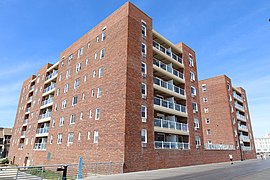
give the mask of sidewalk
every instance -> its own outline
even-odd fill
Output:
[[[85,179],[104,180],[140,180],[157,179],[161,179],[191,174],[214,170],[222,168],[247,164],[249,164],[256,161],[260,161],[256,159],[252,160],[238,161],[235,161],[233,165],[231,165],[230,162],[226,162],[210,164],[197,165],[191,166],[179,167],[175,168],[163,169],[147,171],[134,172],[130,173],[120,174],[115,175],[99,176],[85,178]]]

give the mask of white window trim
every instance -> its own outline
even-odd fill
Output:
[[[141,116],[142,122],[146,122],[147,118],[147,107],[143,105],[141,107]],[[143,107],[145,110],[145,117],[142,117],[142,111]]]

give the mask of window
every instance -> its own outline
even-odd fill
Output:
[[[69,84],[65,84],[64,89],[64,93],[67,93],[69,88]]]
[[[95,120],[99,120],[100,118],[100,108],[96,108]]]
[[[81,139],[81,132],[78,132],[78,141],[82,140]]]
[[[96,42],[99,42],[99,36],[96,37]]]
[[[232,102],[232,97],[233,96],[229,95],[229,101]]]
[[[199,136],[195,136],[196,148],[199,148],[201,145],[200,137]]]
[[[147,107],[143,105],[141,107],[141,114],[142,122],[146,122],[147,116]]]
[[[76,66],[76,73],[78,73],[81,69],[81,63],[78,63]]]
[[[57,137],[57,144],[62,144],[62,134],[60,132]]]
[[[68,60],[68,64],[70,64],[70,62],[71,62],[73,58],[73,54],[71,54],[70,56],[69,54]]]
[[[146,129],[142,129],[141,132],[141,139],[142,143],[147,143],[147,130]]]
[[[206,124],[210,124],[210,119],[208,118],[205,119]]]
[[[208,102],[208,98],[207,97],[203,97],[203,102],[205,102],[203,103]]]
[[[96,71],[94,69],[92,76],[93,78],[96,77]]]
[[[104,30],[102,33],[102,40],[103,42],[106,38],[106,32]]]
[[[98,131],[94,131],[94,143],[98,143]]]
[[[98,69],[98,76],[99,78],[103,77],[103,68],[102,67]]]
[[[67,105],[67,101],[65,100],[63,100],[62,103],[62,109],[65,109]]]
[[[74,96],[72,99],[72,106],[76,105],[78,102],[78,96]]]
[[[99,88],[97,90],[97,98],[100,98],[102,95],[102,90],[103,89]]]
[[[211,130],[209,129],[207,129],[207,133],[206,131],[207,135],[211,135]]]
[[[57,102],[54,106],[54,111],[57,111],[58,107],[58,106]]]
[[[89,133],[88,131],[87,137],[88,141],[90,139],[91,135],[90,131]]]
[[[104,58],[105,54],[105,48],[103,48],[102,50],[101,48],[100,55],[100,59]]]
[[[97,59],[98,55],[97,51],[95,54],[95,57],[93,58]]]
[[[60,88],[58,88],[56,94],[56,96],[59,96],[60,92]]]
[[[88,65],[89,60],[87,58],[85,61],[86,66],[87,65]]]
[[[142,37],[146,37],[147,33],[147,29],[145,24],[142,24],[141,28],[142,32]]]
[[[142,83],[141,88],[142,94],[142,98],[146,98],[147,93],[146,84],[144,83]]]
[[[141,71],[143,76],[146,76],[147,72],[147,66],[143,61],[141,64]]]
[[[50,139],[50,144],[54,143],[53,142],[53,136],[51,134]]]
[[[50,126],[55,127],[55,119],[53,119],[52,124],[52,125]]]
[[[93,113],[91,108],[89,111],[89,118],[92,118],[93,117]]]
[[[73,143],[74,138],[74,134],[75,133],[71,132],[69,133],[68,134],[68,143]]]
[[[63,126],[64,124],[64,117],[60,117],[59,126]]]
[[[191,81],[195,81],[195,74],[194,73],[190,71],[190,79]]]
[[[192,86],[191,87],[191,93],[192,97],[196,96],[196,88]]]
[[[86,94],[82,93],[82,100],[85,100],[85,95]]]
[[[62,79],[62,74],[60,74],[59,77],[59,83]],[[40,91],[41,91],[41,90],[40,89]]]
[[[70,76],[70,70],[69,68],[66,72],[66,78],[67,80]]]
[[[70,115],[70,124],[74,124],[75,122],[75,114],[71,114],[73,115]]]
[[[91,97],[94,97],[94,89],[92,89],[91,92]]]
[[[206,84],[202,84],[202,92],[206,92]]]
[[[194,62],[192,57],[190,55],[189,60],[189,66],[192,67],[194,66]]]
[[[61,63],[61,67],[64,67],[64,63],[65,64],[63,60]]]
[[[193,112],[198,112],[198,107],[197,103],[193,102],[192,103]]]
[[[84,82],[88,81],[87,80],[87,76],[85,74],[84,78]]]
[[[74,89],[75,89],[79,86],[80,82],[80,78],[77,78],[74,82]]]
[[[83,118],[83,112],[81,112],[80,115],[80,120],[84,119]]]
[[[141,51],[143,56],[146,56],[147,51],[147,47],[143,42],[141,46]]]
[[[194,126],[195,130],[199,129],[199,120],[196,118],[194,118]]]
[[[88,49],[90,48],[90,41],[87,45]]]
[[[228,90],[230,90],[230,84],[228,82],[227,85]]]
[[[78,52],[78,58],[80,58],[83,54],[83,47],[79,49]]]
[[[212,141],[208,141],[208,144],[212,144]]]

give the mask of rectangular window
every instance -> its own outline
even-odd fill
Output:
[[[142,24],[141,28],[142,32],[142,37],[144,37],[145,38],[147,34],[147,28],[145,24]]]
[[[74,138],[74,134],[75,133],[71,132],[69,133],[68,134],[68,143],[73,143]]]
[[[205,109],[204,107],[204,112],[207,113],[208,113],[209,110],[207,106]]]
[[[99,120],[100,118],[100,108],[96,108],[95,119],[95,120]]]
[[[141,107],[141,114],[142,122],[146,122],[147,116],[147,107],[143,105]]]
[[[205,102],[203,103],[208,102],[208,98],[207,97],[203,97],[203,102]]]
[[[142,76],[145,77],[146,77],[147,71],[147,67],[146,63],[142,62],[141,64],[141,68]]]
[[[199,129],[199,120],[196,118],[194,118],[194,126],[195,130]]]
[[[102,90],[103,89],[99,88],[97,90],[97,98],[100,98],[102,95]]]
[[[50,139],[50,144],[54,143],[53,142],[53,136],[51,134]]]
[[[106,32],[104,30],[102,33],[102,40],[103,42],[106,38]]]
[[[87,137],[88,140],[90,140],[91,134],[92,133],[88,132]]]
[[[143,56],[146,56],[147,52],[147,48],[146,44],[142,43],[141,47],[141,51]]]
[[[201,145],[201,141],[199,136],[195,136],[196,148],[199,148]]]
[[[88,65],[89,60],[87,58],[85,61],[86,66],[87,65]]]
[[[70,76],[70,70],[69,68],[66,72],[66,78],[67,80]]]
[[[64,124],[64,117],[60,117],[59,126],[63,126]]]
[[[101,48],[100,55],[100,59],[104,58],[105,54],[105,48],[103,48],[102,50]]]
[[[191,87],[191,93],[192,97],[195,97],[196,95],[196,88],[192,86]]]
[[[79,86],[80,82],[80,78],[77,78],[74,82],[74,89],[75,89]]]
[[[91,108],[89,111],[89,118],[92,118],[93,117],[93,113]]]
[[[81,63],[78,63],[76,66],[76,73],[78,73],[81,69]]]
[[[146,129],[142,129],[141,132],[141,139],[142,143],[147,143],[147,130]]]
[[[98,131],[94,131],[94,143],[98,143]]]
[[[99,36],[96,37],[96,42],[99,42]]]
[[[211,130],[209,129],[207,129],[207,135],[211,135]]]
[[[91,92],[91,96],[94,97],[94,89],[92,89]]]
[[[95,59],[97,59],[98,55],[98,53],[96,51],[94,58]]]
[[[62,102],[62,109],[65,109],[66,107],[67,102],[68,101],[64,100]]]
[[[80,120],[84,119],[83,118],[83,112],[81,112],[80,115]]]
[[[210,124],[210,119],[208,118],[205,119],[206,124]]]
[[[74,96],[72,99],[72,106],[76,105],[78,102],[78,96]]]
[[[198,107],[197,103],[193,102],[192,101],[192,106],[194,114],[196,112],[198,112]]]
[[[206,84],[202,84],[202,92],[206,92]]]
[[[73,54],[71,54],[70,56],[69,54],[68,60],[68,64],[70,64],[70,62],[71,62],[73,58]]]
[[[62,134],[60,132],[57,137],[57,144],[62,144]]]
[[[98,69],[98,76],[99,78],[103,77],[103,68],[102,67]]]
[[[65,84],[64,89],[64,94],[68,92],[69,86],[69,84]]]
[[[72,114],[70,117],[70,124],[74,124],[75,122],[75,114]]]
[[[83,47],[79,49],[78,52],[78,58],[80,58],[83,54]]]
[[[195,74],[194,73],[190,71],[190,79],[192,82],[195,81]]]
[[[79,132],[78,135],[78,141],[82,140],[81,139],[81,132]]]
[[[144,83],[142,83],[141,88],[142,94],[142,98],[146,98],[147,92],[146,84]]]
[[[192,57],[189,57],[189,66],[192,67],[194,66],[194,62]]]

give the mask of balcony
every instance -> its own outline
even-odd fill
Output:
[[[248,130],[247,126],[243,125],[238,125],[238,129],[241,131],[249,132],[248,131]]]
[[[42,101],[40,109],[46,108],[47,107],[53,104],[54,97],[51,97],[46,100]]]
[[[40,136],[48,136],[48,132],[49,128],[47,127],[43,127],[45,128],[38,128],[36,132],[36,136],[42,137]]]
[[[33,86],[35,85],[31,86],[29,92],[32,92],[33,91],[35,86]]]
[[[31,102],[33,98],[33,96],[31,96],[27,99],[27,103]]]
[[[166,48],[158,43],[159,42],[153,41],[153,45],[154,49],[156,49],[164,55],[171,58],[172,59],[174,63],[181,64],[179,65],[183,67],[183,62],[182,58],[178,56],[172,52],[171,51],[171,50]]]
[[[21,133],[21,137],[25,137],[26,135],[26,131],[22,131]]]
[[[155,143],[155,149],[174,149],[185,150],[189,150],[189,143],[179,142],[170,142],[158,141],[153,142]]]
[[[46,150],[46,143],[35,143],[34,148],[36,150]]]
[[[188,124],[180,123],[173,121],[168,120],[160,119],[155,118],[154,121],[155,131],[159,132],[175,134],[184,135],[189,135],[189,133]]]
[[[241,102],[243,102],[243,98],[236,93],[234,92],[233,94],[234,98]]]
[[[175,114],[180,116],[187,117],[186,108],[185,106],[177,104],[176,103],[161,99],[161,98],[154,97],[154,109],[167,113],[169,113],[174,115]]]
[[[164,63],[156,59],[153,59],[154,69],[164,74],[165,74],[170,77],[182,83],[186,82],[184,81],[184,77],[183,73],[180,72],[171,67]]]
[[[242,140],[244,142],[250,142],[250,141],[249,137],[244,135],[240,135],[240,140]]]
[[[46,112],[46,113],[40,115],[39,118],[38,123],[40,123],[50,121],[52,114],[51,110],[50,112]]]
[[[24,119],[23,122],[23,126],[26,126],[28,122],[28,119]]]
[[[249,146],[243,146],[240,148],[244,151],[251,151],[251,147]]]
[[[235,149],[234,145],[219,144],[204,144],[204,148],[207,150],[235,150]]]
[[[246,122],[246,117],[238,113],[236,113],[236,115],[237,119],[242,121]]]
[[[161,91],[177,97],[182,99],[186,99],[185,94],[185,90],[181,88],[176,86],[171,83],[166,82],[161,79],[160,79],[156,77],[154,77],[154,88],[155,88]]]
[[[244,112],[245,111],[243,106],[235,102],[235,108],[239,110]]]
[[[52,71],[54,72],[52,73],[46,77],[46,81],[50,80],[56,77],[58,73],[58,70],[54,70],[56,71]]]
[[[49,94],[50,91],[51,93],[54,89],[55,91],[56,83],[54,83],[44,89],[43,94],[44,97],[46,95]]]
[[[30,107],[28,107],[27,109],[26,107],[25,114],[30,113]]]
[[[18,147],[19,149],[23,149],[24,145],[24,143],[20,143]]]

